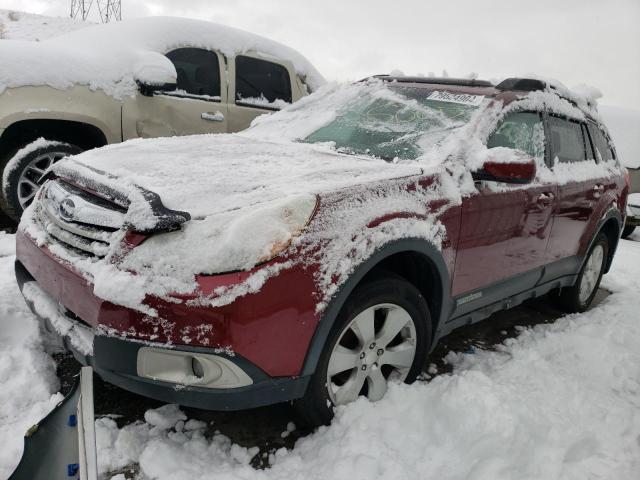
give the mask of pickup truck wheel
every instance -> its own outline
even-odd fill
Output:
[[[569,313],[582,312],[588,309],[592,302],[596,294],[600,284],[608,256],[609,248],[609,243],[606,235],[600,233],[596,238],[584,262],[575,284],[571,287],[561,289],[557,297],[558,304],[565,311]]]
[[[67,156],[80,153],[82,149],[74,145],[53,141],[42,144],[42,139],[13,151],[7,156],[3,166],[2,185],[2,191],[0,195],[0,207],[8,216],[17,221],[26,207],[30,205],[41,184],[45,171],[54,163]]]
[[[389,381],[413,382],[422,370],[431,341],[431,321],[426,301],[416,288],[401,277],[389,274],[390,276],[373,280],[357,287],[345,304],[340,313],[303,398],[294,402],[294,408],[299,423],[309,427],[329,424],[333,416],[334,407],[352,402],[365,395],[371,402],[381,399],[387,391]]]
[[[636,227],[634,226],[625,226],[622,232],[621,238],[625,239],[629,237],[634,231]]]

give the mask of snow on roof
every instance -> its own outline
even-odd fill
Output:
[[[164,54],[172,49],[189,46],[202,48],[215,49],[228,56],[248,52],[252,52],[289,61],[311,89],[315,90],[324,83],[324,79],[308,60],[291,48],[268,39],[234,28],[200,20],[166,17],[147,17],[85,28],[41,42],[11,40],[0,42],[0,63],[11,68],[0,69],[0,93],[8,88],[32,85],[46,85],[60,89],[66,89],[78,84],[86,85],[93,90],[101,90],[117,99],[136,93],[136,79],[145,80],[155,83],[175,81],[176,73],[174,67]],[[141,76],[153,72],[153,77]]]
[[[28,13],[20,11],[0,9],[0,39],[10,40],[18,40],[41,41],[73,31],[90,25],[90,23],[66,17],[54,17]]]

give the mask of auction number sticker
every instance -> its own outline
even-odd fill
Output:
[[[479,95],[475,95],[460,93],[455,93],[443,91],[439,91],[435,90],[429,95],[428,100],[447,102],[468,105],[479,106],[482,102],[485,96]]]

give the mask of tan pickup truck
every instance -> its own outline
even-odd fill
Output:
[[[42,42],[0,40],[0,148],[0,172],[2,176],[0,209],[16,220],[33,199],[45,170],[54,162],[69,154],[135,138],[230,132],[246,129],[256,116],[276,110],[299,99],[322,85],[324,79],[306,59],[293,49],[253,34],[207,22],[175,18],[151,17],[112,24],[93,26]]]

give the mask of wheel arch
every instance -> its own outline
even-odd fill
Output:
[[[108,143],[107,137],[102,129],[90,123],[79,121],[51,119],[28,119],[14,122],[3,131],[0,140],[0,151],[3,155],[34,141],[40,137],[72,144],[84,149],[89,149],[103,146]]]
[[[624,224],[620,213],[616,211],[613,211],[605,217],[601,223],[598,233],[602,232],[607,236],[609,243],[609,249],[607,261],[605,267],[604,273],[608,273],[612,264],[613,258],[619,242],[622,230]]]
[[[595,229],[595,233],[590,240],[584,252],[583,259],[580,266],[580,270],[588,257],[588,253],[591,249],[596,239],[600,233],[604,233],[608,239],[609,245],[609,250],[604,272],[606,274],[610,269],[613,259],[622,231],[622,229],[624,224],[622,214],[615,208],[610,208],[600,220]]]
[[[355,288],[363,282],[385,271],[389,271],[401,276],[416,286],[421,292],[427,301],[432,319],[433,344],[438,339],[438,327],[442,325],[450,310],[449,273],[441,252],[436,246],[422,239],[412,238],[391,241],[376,251],[369,259],[358,266],[345,283],[341,285],[325,309],[313,335],[303,366],[301,375],[312,375],[315,371],[318,361],[342,307]]]

